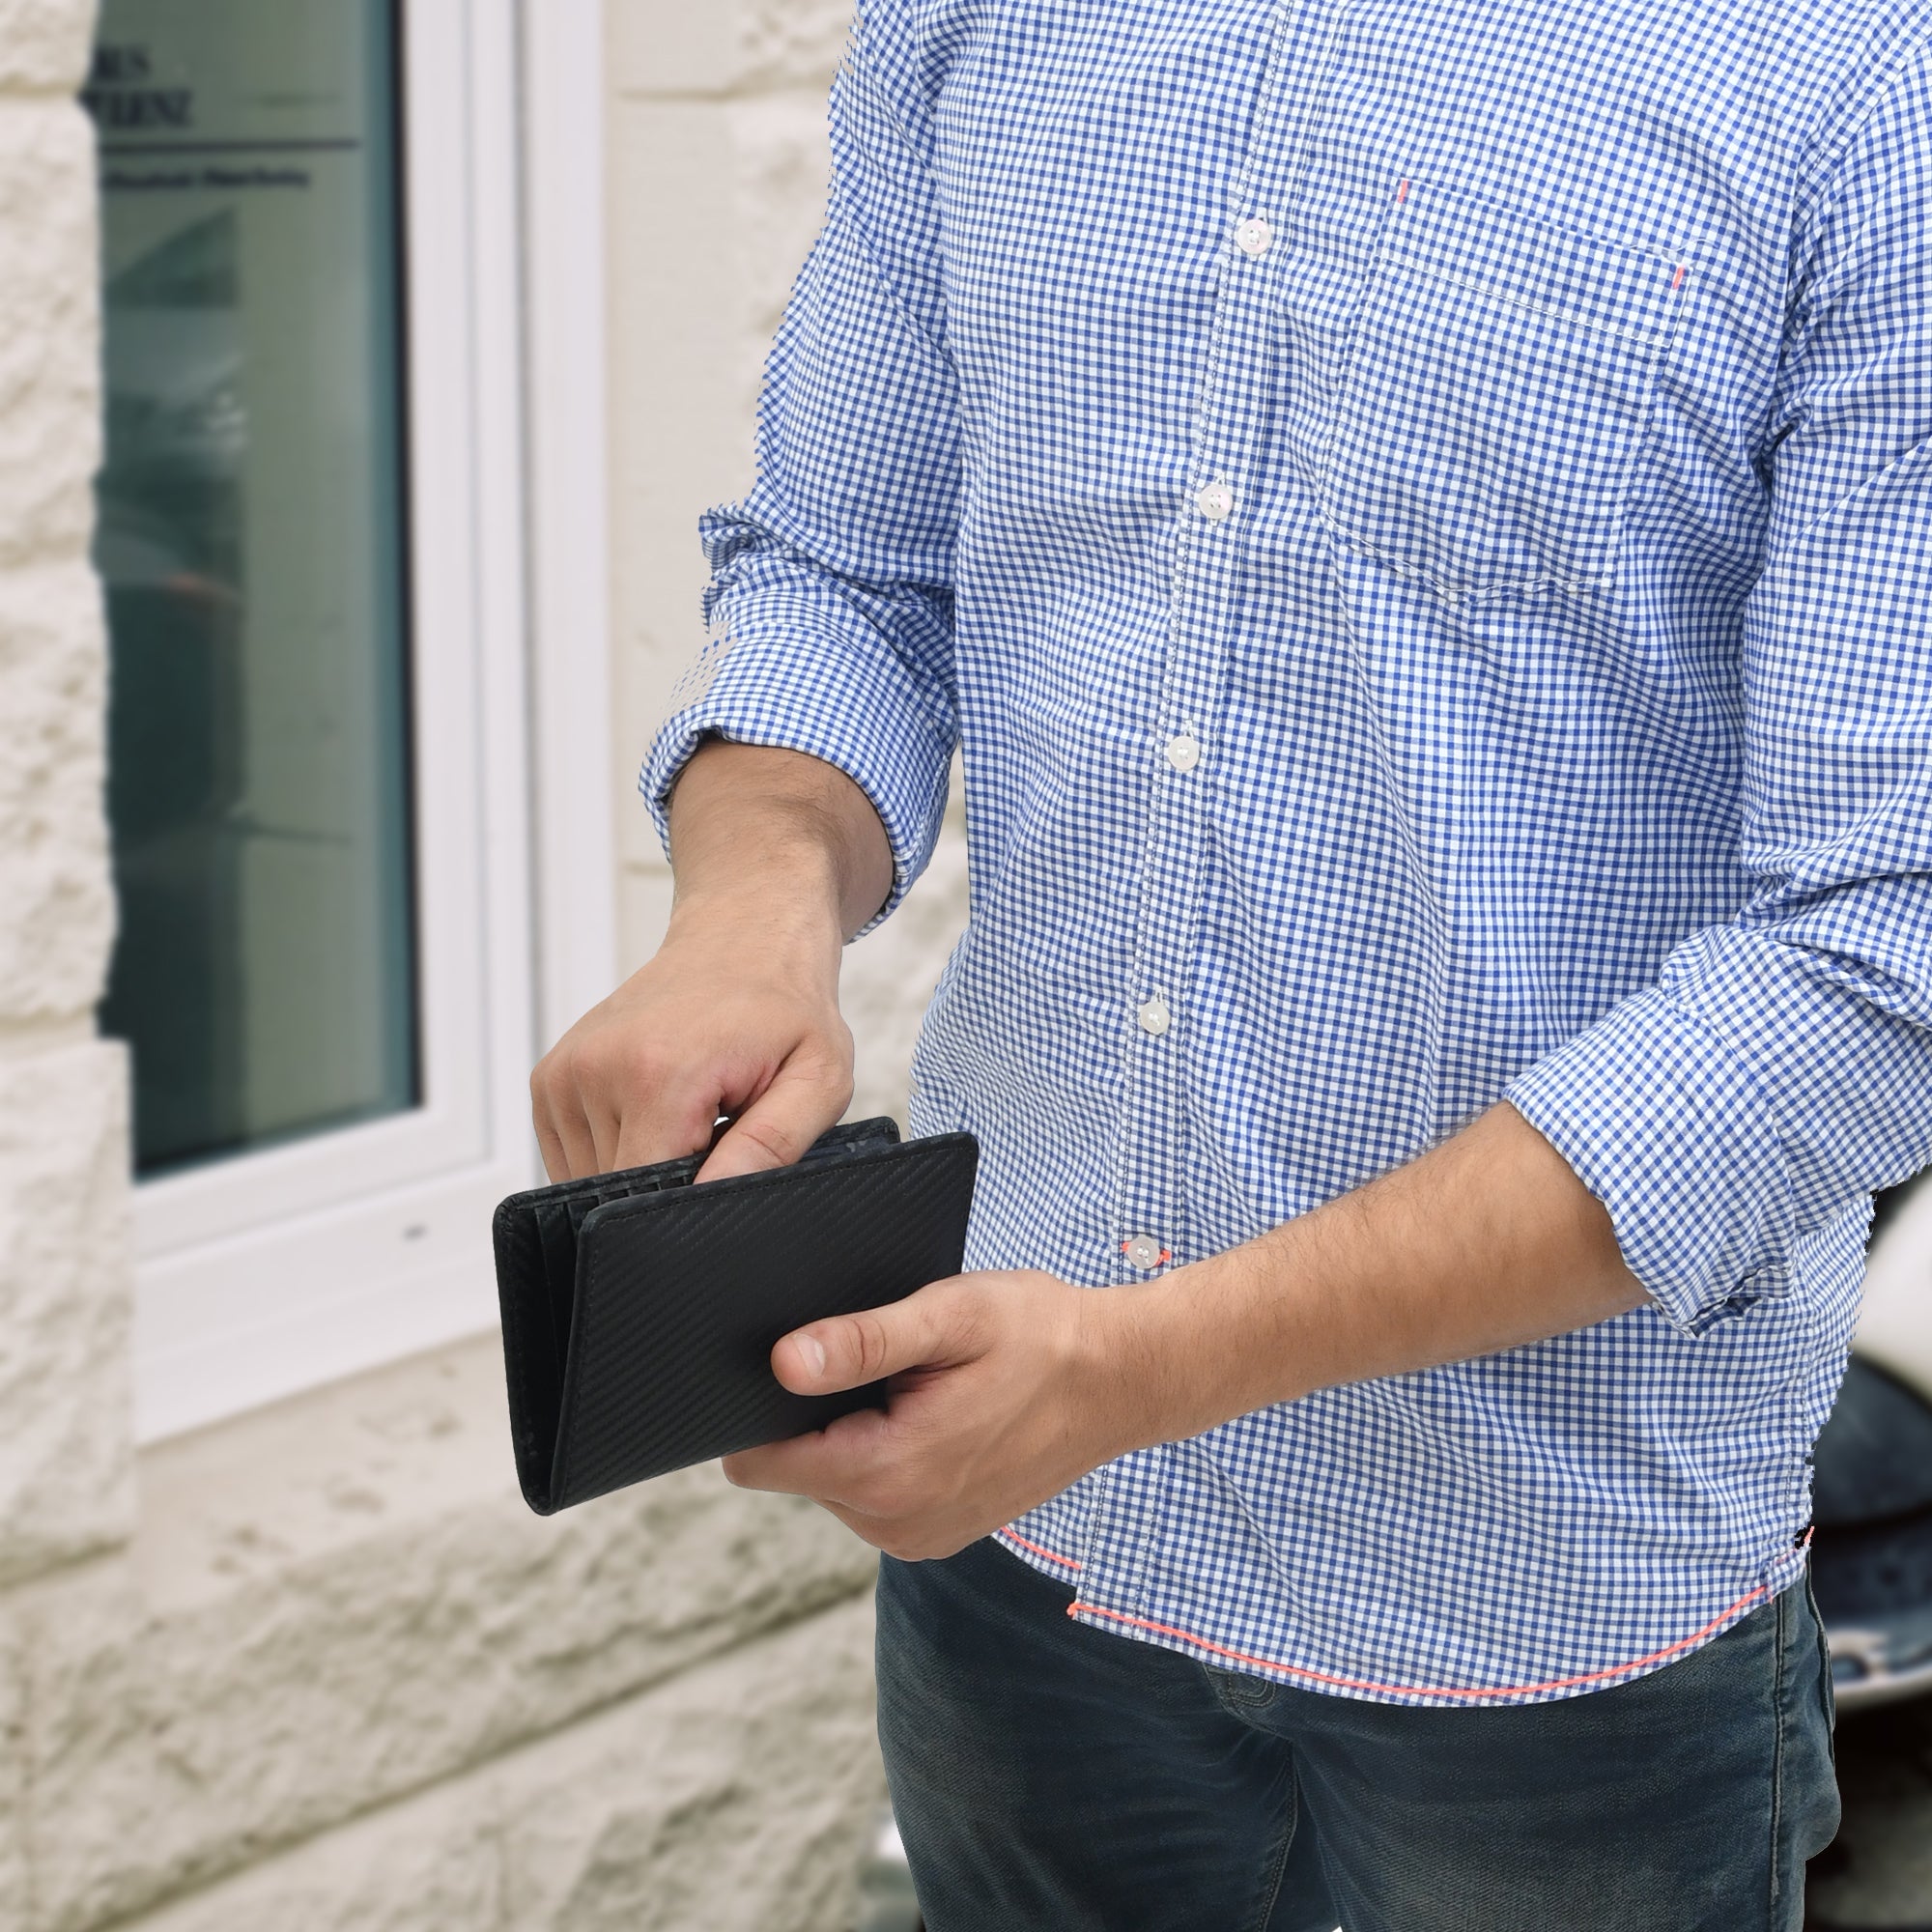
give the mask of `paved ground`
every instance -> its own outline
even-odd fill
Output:
[[[1837,1737],[1837,1759],[1845,1816],[1838,1841],[1813,1865],[1807,1891],[1810,1932],[1932,1932],[1932,1696],[1913,1703],[1840,1719]]]

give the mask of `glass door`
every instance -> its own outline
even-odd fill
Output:
[[[144,1177],[401,1112],[420,1100],[413,898],[398,17],[391,0],[104,0],[86,102],[98,121],[101,160],[106,458],[99,483],[97,558],[106,591],[111,639],[110,804],[122,924],[101,1023],[131,1045],[137,1169]]]

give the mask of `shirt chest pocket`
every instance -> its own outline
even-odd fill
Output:
[[[1550,585],[1581,593],[1612,584],[1624,518],[1669,334],[1688,271],[1665,255],[1619,246],[1412,179],[1395,188],[1342,364],[1318,486],[1323,519],[1342,539],[1452,598]]]

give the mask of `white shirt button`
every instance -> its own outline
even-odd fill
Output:
[[[1183,773],[1191,771],[1200,762],[1201,747],[1199,741],[1191,730],[1185,730],[1170,740],[1165,747],[1165,754],[1169,763],[1176,771]]]
[[[1123,1244],[1123,1253],[1130,1265],[1141,1271],[1150,1271],[1160,1265],[1164,1251],[1151,1236],[1141,1234],[1129,1237]]]
[[[1142,1029],[1151,1036],[1158,1036],[1167,1032],[1173,1019],[1170,1010],[1159,995],[1154,995],[1139,1006],[1137,1009],[1137,1018]]]
[[[1270,246],[1273,239],[1271,227],[1264,217],[1253,216],[1241,222],[1234,231],[1234,240],[1237,248],[1247,257],[1256,258],[1265,253]]]
[[[1217,479],[1204,486],[1196,493],[1194,500],[1202,515],[1210,523],[1218,523],[1227,517],[1235,506],[1235,495],[1231,487],[1224,481]]]

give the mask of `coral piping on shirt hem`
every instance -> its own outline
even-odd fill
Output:
[[[1026,1538],[1009,1528],[1005,1528],[995,1533],[996,1537],[1016,1545],[1048,1561],[1071,1571],[1081,1572],[1085,1567],[1081,1562],[1059,1554]]]
[[[1605,1682],[1662,1662],[1714,1635],[1768,1593],[1770,1585],[1759,1585],[1691,1634],[1636,1660],[1602,1670],[1532,1684],[1486,1689],[1407,1686],[1349,1678],[1265,1659],[1230,1648],[1172,1626],[1075,1600],[1067,1608],[1067,1615],[1103,1618],[1167,1636],[1227,1660],[1337,1688],[1388,1695],[1471,1701],[1539,1694]]]

